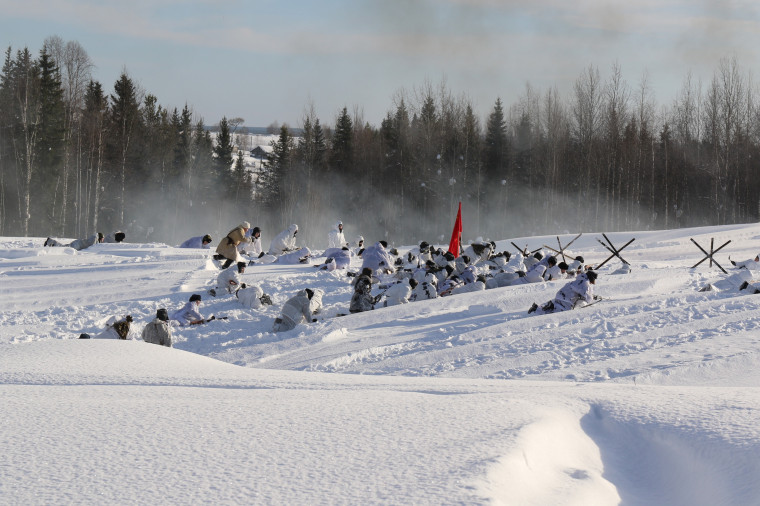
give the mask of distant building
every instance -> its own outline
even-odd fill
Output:
[[[271,154],[272,154],[273,150],[272,146],[266,145],[258,145],[252,149],[250,153],[252,157],[253,157],[261,161],[267,160]]]

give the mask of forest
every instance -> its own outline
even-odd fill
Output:
[[[244,219],[263,228],[265,241],[292,223],[298,223],[303,244],[321,248],[331,223],[342,218],[350,241],[360,233],[369,241],[384,239],[397,245],[426,241],[448,242],[458,203],[462,202],[465,239],[502,239],[531,235],[624,230],[644,230],[755,222],[759,213],[760,97],[750,75],[733,56],[720,59],[708,80],[686,75],[671,104],[657,104],[646,74],[633,86],[624,79],[619,62],[611,65],[604,80],[595,64],[581,70],[566,97],[555,88],[541,91],[526,83],[524,94],[507,103],[497,96],[486,118],[479,118],[466,94],[453,92],[445,84],[422,83],[411,90],[400,89],[389,99],[388,112],[378,126],[364,120],[361,105],[340,108],[328,121],[315,115],[313,104],[306,104],[299,126],[279,125],[269,161],[256,171],[244,163],[242,118],[222,118],[209,126],[187,103],[182,109],[165,107],[124,70],[110,90],[95,79],[91,58],[78,42],[47,37],[38,53],[7,47],[0,77],[0,236],[77,237],[123,229],[129,239],[176,243],[191,235],[214,234],[215,240]]]

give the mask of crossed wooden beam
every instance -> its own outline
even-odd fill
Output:
[[[606,235],[605,233],[601,233],[607,242],[607,244],[597,238],[597,241],[611,253],[609,257],[597,266],[596,269],[600,268],[610,260],[615,257],[619,258],[625,265],[631,265],[621,255],[620,257],[620,252],[633,242],[636,238],[633,238],[623,245],[621,248],[617,249],[612,242]]]
[[[689,239],[704,253],[705,257],[692,267],[692,270],[698,266],[703,262],[708,259],[710,260],[710,266],[711,268],[713,263],[720,268],[723,273],[727,275],[727,271],[713,258],[715,253],[716,253],[731,242],[731,240],[729,240],[722,245],[716,249],[713,249],[714,243],[714,238],[711,238],[710,245],[710,251],[709,253],[703,248],[692,238]]]
[[[543,247],[553,251],[557,255],[561,255],[564,262],[566,262],[566,257],[565,259],[564,251],[576,240],[583,234],[579,232],[579,234],[563,247],[560,240],[559,236],[557,236],[557,240],[559,249],[558,250],[546,245]]]
[[[510,241],[510,242],[513,246],[519,252],[525,257],[531,256],[532,255],[541,250],[540,246],[539,248],[532,251],[529,251],[526,244],[525,248],[521,248],[514,243],[514,242]]]

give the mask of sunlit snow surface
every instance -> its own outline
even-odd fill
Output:
[[[620,254],[633,265],[631,274],[612,274],[622,265],[616,258],[602,267],[595,291],[606,299],[593,307],[553,315],[527,316],[529,304],[550,300],[562,283],[524,285],[448,297],[347,316],[351,281],[342,271],[328,273],[307,265],[259,265],[249,267],[242,281],[261,286],[275,304],[261,311],[244,308],[232,297],[208,297],[218,272],[207,251],[179,249],[161,244],[102,244],[80,252],[67,248],[42,248],[43,238],[0,238],[0,504],[175,504],[202,503],[285,504],[760,504],[760,297],[737,288],[756,273],[733,268],[727,258],[746,260],[760,253],[760,224],[665,231],[606,234],[619,247],[635,236],[636,240]],[[203,294],[203,314],[229,317],[203,326],[176,330],[174,350],[142,343],[138,336],[158,307],[179,308],[193,292]],[[269,331],[282,303],[304,287],[323,289],[324,310],[319,322],[276,335]],[[80,333],[98,334],[111,316],[132,314],[131,341],[76,339]],[[571,248],[595,265],[609,256],[594,233],[584,233]],[[509,241],[532,248],[557,245],[557,236],[497,240],[497,250],[513,249]],[[732,241],[714,257],[730,272],[728,276],[707,261],[691,269],[704,256],[690,239],[708,249]],[[576,234],[564,234],[559,239],[567,244]],[[716,289],[699,292],[710,282]]]

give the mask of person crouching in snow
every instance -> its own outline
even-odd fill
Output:
[[[213,315],[209,319],[205,319],[199,310],[202,298],[200,294],[193,294],[182,308],[173,313],[170,318],[175,321],[181,326],[204,324],[215,319]]]
[[[156,318],[145,326],[142,332],[142,338],[145,342],[164,346],[168,347],[172,347],[172,335],[171,328],[169,325],[169,318],[167,310],[164,308],[157,309]]]
[[[233,229],[221,240],[216,249],[215,259],[218,260],[226,259],[221,268],[226,269],[231,266],[233,262],[238,262],[242,260],[240,256],[237,248],[239,244],[252,242],[250,238],[245,236],[251,225],[246,220]]]
[[[253,309],[258,309],[266,305],[272,305],[272,301],[269,295],[265,294],[260,287],[254,285],[250,285],[246,287],[236,291],[235,294],[239,302],[244,306]]]
[[[340,220],[335,223],[331,229],[328,234],[328,244],[327,248],[341,248],[348,245],[347,244],[343,231],[343,224]]]
[[[292,330],[299,324],[304,322],[309,323],[316,321],[312,316],[313,312],[318,312],[319,308],[312,309],[311,301],[314,296],[314,291],[308,288],[298,292],[298,294],[290,299],[284,304],[279,317],[275,319],[273,327],[273,332],[279,332]]]
[[[245,283],[241,284],[240,275],[244,273],[246,268],[246,263],[241,261],[235,265],[227,268],[220,272],[217,278],[216,287],[208,291],[213,296],[222,295],[225,290],[228,294],[232,294],[239,290],[241,287],[245,287]]]
[[[362,255],[363,263],[362,268],[369,268],[378,273],[393,273],[395,270],[394,261],[386,250],[388,244],[384,241],[379,241],[373,245],[366,248]]]
[[[238,251],[243,254],[246,254],[254,258],[260,258],[264,256],[261,240],[261,229],[258,227],[254,227],[253,229],[249,229],[246,233],[246,237],[250,238],[250,243],[242,243],[238,245]]]
[[[410,280],[410,284],[412,291],[409,301],[418,301],[438,298],[437,297],[437,285],[435,276],[430,277],[426,277],[424,281],[419,282],[415,279]]]
[[[554,299],[540,307],[534,302],[528,312],[529,314],[533,313],[540,314],[558,312],[574,309],[577,303],[582,301],[588,304],[595,300],[599,300],[599,296],[595,295],[593,290],[597,276],[596,271],[590,270],[585,273],[579,275],[575,280],[571,281],[558,291]]]
[[[405,278],[389,287],[385,292],[385,299],[383,305],[385,307],[408,303],[411,292],[410,280]]]
[[[354,292],[351,299],[349,309],[350,313],[355,313],[372,310],[379,299],[371,295],[372,283],[372,276],[365,271],[354,281]]]
[[[115,339],[126,340],[128,337],[131,323],[133,319],[131,315],[127,315],[121,319],[117,319],[117,317],[112,317],[106,325],[106,329],[95,337],[99,339]]]
[[[292,251],[296,249],[296,235],[298,231],[298,224],[291,224],[287,229],[281,232],[271,241],[268,253],[271,255],[278,256],[286,252]]]

